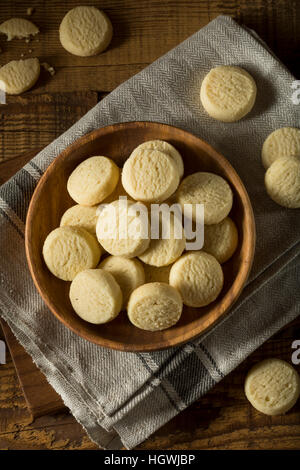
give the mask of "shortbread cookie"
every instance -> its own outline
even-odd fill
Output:
[[[265,185],[268,195],[278,204],[284,207],[291,208],[300,208],[300,160],[294,157],[283,157],[274,161],[265,173]]]
[[[254,366],[249,372],[246,378],[245,385],[245,393],[247,398],[255,409],[267,415],[280,415],[285,413],[291,409],[297,401],[300,395],[300,378],[298,372],[288,363],[279,359],[272,358],[263,360]]]
[[[206,225],[216,224],[222,221],[229,213],[232,207],[233,199],[233,193],[228,183],[221,177],[215,174],[206,172],[197,172],[185,178],[181,183],[177,192],[177,199],[187,217],[192,217],[195,221],[197,217],[196,204],[204,204],[204,220]]]
[[[128,317],[133,324],[139,328],[150,331],[156,331],[163,330],[172,326],[178,322],[182,312],[182,300],[176,289],[169,285],[164,283],[155,282],[142,285],[135,290],[134,290],[130,297],[128,304]]]
[[[72,54],[79,56],[93,56],[98,54],[105,50],[111,41],[113,33],[112,25],[109,19],[105,13],[92,6],[78,6],[68,12],[63,19],[60,25],[59,31],[60,41],[63,47]]]
[[[238,233],[237,228],[235,224],[231,218],[227,217],[218,224],[211,225],[205,226],[204,233],[204,240],[203,251],[204,251],[214,256],[221,264],[225,262],[231,258],[237,247],[238,243]]]
[[[179,174],[177,166],[174,160],[168,155],[157,150],[143,149],[131,155],[125,162],[122,173],[122,184],[126,191],[133,199],[144,202],[162,202],[171,196],[177,188],[179,183]]]
[[[300,159],[300,129],[296,128],[288,127],[284,127],[274,131],[268,136],[264,142],[262,149],[262,162],[266,170],[276,159],[283,157],[295,157]]]
[[[40,73],[40,66],[38,58],[31,58],[23,60],[12,61],[0,68],[0,89],[4,91],[5,93],[13,95],[18,95],[30,89],[35,84],[39,77]]]
[[[162,217],[160,217],[160,231],[158,239],[152,238],[149,246],[146,251],[139,256],[142,261],[147,264],[158,267],[166,266],[171,264],[180,257],[185,248],[185,239],[183,229],[180,221],[176,219],[172,213],[165,216],[164,219],[164,228],[162,225]],[[175,220],[178,227],[175,230]],[[182,238],[175,238],[180,237]]]
[[[107,271],[100,269],[87,269],[79,273],[75,278],[71,284],[69,294],[71,303],[76,313],[85,321],[95,324],[102,324],[110,321],[117,317],[121,309],[122,303],[122,294],[121,289],[113,276]]]
[[[12,18],[7,20],[0,25],[0,33],[6,34],[8,42],[9,41],[15,38],[21,39],[24,38],[29,38],[30,36],[34,36],[39,33],[39,28],[29,20],[21,18]]]
[[[60,222],[60,226],[72,226],[79,227],[83,228],[89,232],[94,235],[96,234],[96,227],[98,216],[97,209],[99,208],[96,206],[83,206],[78,204],[69,208],[63,215]]]
[[[157,267],[145,264],[144,263],[145,281],[147,283],[154,282],[158,282],[169,283],[169,276],[172,265]]]
[[[73,280],[78,273],[84,269],[95,268],[99,262],[101,254],[101,249],[95,237],[85,230],[77,227],[70,227],[66,226],[57,228],[48,235],[44,243],[43,250],[43,256],[48,269],[57,277],[63,280],[68,281]]]
[[[200,96],[202,104],[209,115],[215,119],[225,122],[234,122],[239,120],[250,112],[255,102],[257,90],[255,82],[251,75],[242,68],[233,66],[218,66],[210,71],[205,77],[201,86]]]
[[[133,151],[131,155],[144,149],[158,150],[170,156],[175,162],[176,163],[180,178],[183,176],[184,172],[184,166],[182,158],[180,154],[174,146],[169,143],[165,141],[159,140],[151,140],[145,142],[141,144]]]
[[[97,237],[100,243],[107,252],[115,256],[121,256],[131,258],[138,256],[144,252],[148,247],[150,242],[148,216],[147,211],[139,213],[136,209],[142,205],[135,204],[131,201],[121,199],[99,207],[99,214],[96,229]]]
[[[109,256],[100,263],[99,268],[103,269],[111,273],[119,285],[121,289],[123,296],[123,307],[126,307],[129,297],[134,290],[141,285],[145,284],[145,275],[143,266],[141,262],[136,259],[130,259],[118,256]]]
[[[187,253],[174,263],[171,269],[169,280],[170,284],[180,292],[185,305],[193,307],[200,307],[208,305],[216,299],[222,290],[223,284],[223,271],[218,261],[211,255],[202,251]]]
[[[73,200],[82,205],[91,206],[95,205],[101,202],[113,192],[117,185],[119,179],[120,171],[116,164],[110,159],[104,156],[94,156],[85,160],[75,168],[69,177],[67,184],[67,189]]]

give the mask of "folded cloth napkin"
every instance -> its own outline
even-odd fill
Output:
[[[236,24],[230,17],[220,16],[177,47],[119,87],[91,110],[78,122],[40,153],[15,176],[0,188],[0,281],[0,306],[1,314],[16,336],[94,442],[106,449],[132,448],[139,444],[165,423],[200,397],[240,363],[258,346],[299,314],[300,296],[299,282],[300,276],[300,220],[298,211],[285,209],[272,202],[266,194],[264,187],[264,172],[260,159],[261,146],[267,135],[275,128],[299,125],[299,109],[291,102],[293,77],[254,34]],[[183,346],[153,353],[125,353],[101,348],[78,337],[61,324],[45,306],[34,286],[27,267],[24,250],[24,222],[31,195],[40,177],[55,157],[67,146],[84,134],[105,125],[134,120],[159,121],[186,129],[206,140],[225,155],[238,172],[247,188],[254,208],[257,230],[257,248],[251,276],[239,300],[225,319],[206,335]],[[199,100],[199,92],[202,79],[211,68],[223,64],[242,66],[254,76],[258,89],[257,101],[251,113],[240,122],[228,124],[215,121],[205,113]]]

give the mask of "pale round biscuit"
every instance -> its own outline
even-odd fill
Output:
[[[128,304],[128,316],[130,321],[139,328],[150,331],[160,331],[175,325],[178,321],[181,315],[183,306],[181,297],[175,288],[165,283],[155,282],[145,284],[134,290],[130,297]]]
[[[219,263],[223,263],[230,259],[237,247],[238,243],[238,233],[237,228],[235,224],[231,218],[227,217],[217,224],[205,226],[204,231],[204,240],[203,251],[207,252],[215,257]]]
[[[39,28],[29,20],[21,18],[12,18],[7,20],[0,24],[0,33],[7,35],[7,40],[9,41],[15,38],[21,39],[24,38],[29,38],[30,36],[34,36],[39,33]]]
[[[119,285],[121,289],[123,296],[123,307],[126,308],[129,298],[131,294],[136,288],[145,283],[145,275],[143,266],[141,262],[136,259],[130,259],[118,256],[109,256],[100,263],[99,268],[103,269],[111,273]]]
[[[218,175],[206,172],[197,172],[186,177],[181,183],[177,192],[177,199],[183,210],[186,215],[196,221],[196,204],[204,204],[204,221],[206,225],[216,224],[222,221],[229,213],[232,207],[233,199],[233,194],[229,185],[225,179]],[[191,206],[184,206],[186,205],[193,205]]]
[[[292,208],[300,208],[300,160],[294,157],[283,157],[274,161],[265,173],[265,186],[268,194],[272,200],[283,207]]]
[[[175,161],[168,155],[157,150],[143,149],[129,156],[124,165],[122,173],[122,183],[125,190],[133,199],[144,202],[161,202],[169,198],[177,189],[179,182],[179,173]]]
[[[68,178],[67,189],[72,199],[79,204],[89,206],[95,205],[101,202],[111,194],[115,189],[119,179],[120,171],[116,164],[110,159],[104,156],[93,156],[85,160],[77,166]]]
[[[277,159],[283,157],[295,157],[300,159],[300,129],[296,128],[288,127],[284,127],[274,131],[268,136],[264,142],[262,149],[262,162],[265,169],[268,169],[271,164]]]
[[[99,242],[107,252],[115,256],[122,256],[127,258],[131,258],[141,255],[148,247],[150,242],[149,229],[148,213],[138,214],[136,210],[138,204],[131,201],[121,199],[99,207],[99,214],[96,228],[96,232]]]
[[[132,155],[141,150],[146,149],[157,150],[162,152],[170,156],[176,163],[180,179],[184,173],[184,166],[182,158],[180,154],[176,148],[168,142],[161,140],[151,140],[143,143],[138,146],[134,150],[131,155]]]
[[[164,227],[162,227],[162,217],[160,217],[160,230],[159,234],[160,238],[156,239],[151,237],[150,245],[139,257],[144,263],[158,267],[166,266],[171,264],[180,257],[185,248],[185,237],[181,221],[175,218],[173,213],[169,213],[164,219]],[[175,228],[175,221],[177,225]],[[175,238],[180,236],[182,238]]]
[[[6,93],[12,95],[18,95],[32,88],[38,79],[40,74],[40,64],[38,58],[29,58],[31,59],[19,60],[14,60],[8,63],[0,68],[0,89]]]
[[[78,204],[69,208],[63,215],[60,222],[60,226],[72,226],[79,227],[83,228],[92,234],[96,236],[96,226],[98,218],[97,209],[98,211],[98,206],[83,206]]]
[[[202,251],[186,253],[174,263],[171,269],[169,279],[170,285],[177,289],[181,295],[185,305],[193,307],[202,307],[208,305],[216,299],[222,290],[224,280],[222,268],[218,261],[211,255]]]
[[[168,283],[169,283],[169,276],[172,265],[158,267],[145,264],[142,266],[144,267],[145,277],[145,283],[159,282]]]
[[[245,381],[245,393],[247,398],[254,408],[267,415],[280,415],[285,413],[291,409],[297,401],[300,395],[300,378],[298,372],[288,363],[279,359],[272,358],[263,360],[250,369]]]
[[[101,249],[95,237],[82,228],[65,226],[57,228],[48,234],[43,246],[43,256],[48,269],[57,277],[66,281],[72,281],[79,272],[85,269],[95,268],[99,262],[101,254]]]
[[[100,269],[87,269],[79,273],[71,283],[69,295],[72,306],[76,313],[84,320],[90,323],[97,324],[107,323],[116,318],[121,310],[122,304],[122,293],[120,287],[112,275],[107,271]]]
[[[59,32],[60,42],[65,49],[72,54],[84,57],[97,55],[106,49],[111,41],[113,33],[113,30],[111,22],[105,13],[92,6],[78,6],[68,12],[63,19],[60,25]]]
[[[250,112],[255,102],[257,90],[255,82],[251,75],[242,68],[234,66],[219,66],[212,69],[205,77],[201,86],[200,96],[203,107],[212,118],[225,122],[234,122],[239,120]]]

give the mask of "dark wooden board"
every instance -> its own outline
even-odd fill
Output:
[[[98,129],[78,139],[64,150],[48,168],[40,180],[31,200],[27,215],[25,235],[25,245],[28,264],[35,285],[46,304],[61,322],[80,336],[98,345],[123,351],[155,351],[184,343],[203,333],[222,319],[239,296],[245,284],[252,266],[256,239],[254,218],[251,203],[242,181],[228,161],[207,143],[188,132],[166,124],[146,122],[131,122],[115,124]],[[184,306],[181,318],[173,327],[162,331],[150,332],[134,327],[125,315],[120,314],[116,319],[106,325],[93,325],[84,321],[74,313],[69,296],[69,284],[53,276],[46,267],[42,256],[43,244],[48,234],[59,225],[59,221],[67,208],[74,204],[67,190],[68,177],[77,165],[91,155],[107,155],[121,168],[131,151],[142,143],[153,139],[159,139],[172,143],[181,155],[184,163],[185,177],[201,168],[205,171],[212,171],[222,176],[230,183],[234,196],[234,202],[230,215],[237,225],[240,242],[234,256],[223,266],[224,276],[224,286],[216,301],[201,309]],[[56,193],[60,197],[48,197]]]
[[[29,410],[34,418],[43,415],[63,410],[65,406],[61,398],[50,385],[47,381],[45,377],[34,363],[31,358],[16,339],[8,325],[1,318],[0,322],[5,338],[6,343],[8,346],[26,401]]]

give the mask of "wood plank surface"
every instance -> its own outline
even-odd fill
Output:
[[[182,412],[137,448],[140,449],[204,449],[208,450],[221,449],[300,449],[300,400],[287,415],[269,417],[257,412],[246,399],[243,390],[243,386],[246,374],[250,367],[258,361],[270,357],[279,357],[291,362],[291,344],[296,338],[300,339],[300,319],[298,319],[264,344],[201,399]],[[28,410],[10,356],[6,365],[1,365],[0,382],[0,449],[97,449],[96,445],[91,442],[83,429],[67,411],[40,417],[34,420]]]
[[[26,57],[36,56],[54,66],[57,72],[55,76],[41,79],[33,91],[37,93],[86,90],[109,91],[188,37],[220,14],[227,14],[254,29],[268,44],[294,73],[299,74],[299,48],[296,43],[299,38],[299,26],[300,13],[297,0],[244,0],[237,1],[231,0],[222,1],[214,0],[166,0],[161,2],[154,0],[104,0],[100,2],[95,0],[79,3],[100,6],[110,16],[114,29],[113,40],[107,51],[98,56],[83,58],[72,55],[65,51],[60,44],[58,33],[59,24],[67,11],[78,4],[78,0],[51,0],[46,2],[17,0],[0,2],[0,22],[17,15],[25,18],[28,3],[36,8],[30,19],[39,26],[41,33],[28,44],[23,40],[6,41],[4,36],[0,36],[0,44],[3,51],[0,57],[0,63],[4,64],[11,60],[20,58],[22,53]]]
[[[31,157],[31,151],[43,147],[69,127],[94,105],[102,94],[110,91],[176,45],[220,14],[227,14],[256,31],[299,80],[300,76],[300,5],[298,0],[176,0],[166,0],[162,3],[155,0],[102,0],[100,5],[111,18],[114,28],[114,39],[106,52],[96,57],[81,58],[70,55],[61,47],[58,37],[58,26],[66,11],[79,4],[74,0],[63,1],[59,0],[40,1],[6,0],[0,3],[0,22],[14,16],[26,17],[26,9],[30,6],[36,7],[34,14],[29,18],[41,28],[41,34],[28,44],[21,40],[7,42],[4,36],[0,36],[0,66],[15,58],[36,56],[54,66],[56,73],[54,77],[43,71],[37,84],[32,90],[19,97],[8,97],[8,105],[0,105],[0,184]],[[286,416],[268,417],[256,412],[246,400],[243,390],[244,376],[252,364],[267,357],[280,357],[290,362],[292,341],[300,338],[300,318],[262,346],[203,398],[176,417],[139,447],[145,449],[300,449],[300,402]],[[28,408],[11,358],[8,353],[7,364],[0,366],[0,449],[96,449],[81,427],[67,411],[39,417],[34,420]],[[99,6],[99,2],[92,0],[78,3]]]
[[[98,102],[98,94],[95,92],[85,92],[61,93],[36,95],[29,93],[19,96],[8,96],[6,105],[0,105],[0,162],[14,158],[22,153],[44,147],[65,131]]]
[[[20,382],[29,411],[34,418],[40,416],[53,412],[62,411],[65,407],[61,398],[48,383],[45,376],[44,376],[33,362],[31,358],[17,340],[6,323],[1,318],[0,322],[7,346],[8,346],[13,363],[16,369],[17,375]]]

